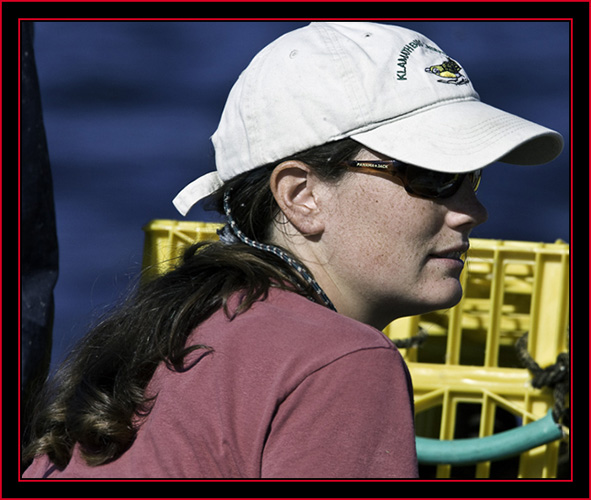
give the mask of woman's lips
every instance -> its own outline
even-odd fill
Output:
[[[463,245],[461,246],[434,252],[429,255],[429,258],[437,261],[438,263],[446,265],[447,267],[458,268],[463,268],[464,264],[462,257],[468,250],[468,245]]]

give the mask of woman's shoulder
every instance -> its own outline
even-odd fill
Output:
[[[267,351],[267,345],[280,353],[285,348],[292,352],[297,349],[314,351],[315,353],[324,352],[328,355],[336,356],[362,349],[376,348],[397,349],[388,337],[379,330],[331,310],[296,293],[278,289],[271,289],[267,297],[254,303],[250,310],[229,320],[218,315],[217,322],[225,322],[225,328],[221,328],[217,331],[225,331],[225,336],[231,338],[238,334],[241,341]]]
[[[372,350],[379,356],[389,351],[393,366],[402,363],[402,359],[393,343],[379,330],[344,316],[295,293],[272,288],[267,297],[258,301],[248,310],[235,316],[227,315],[222,308],[192,332],[187,343],[209,346],[210,351],[196,350],[188,356],[187,365],[196,367],[181,374],[181,378],[198,380],[202,386],[207,375],[212,375],[219,385],[224,381],[247,386],[249,392],[255,386],[266,392],[278,391],[282,393],[290,390],[309,375],[346,358],[354,361],[357,352]],[[175,385],[179,385],[179,376],[174,376],[166,370],[160,373],[167,379],[173,376]],[[230,313],[239,301],[229,301]],[[362,358],[371,364],[371,356]]]

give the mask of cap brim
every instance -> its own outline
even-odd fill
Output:
[[[486,166],[496,161],[524,165],[536,165],[546,163],[556,158],[562,150],[564,142],[561,135],[557,132],[475,100],[450,102],[413,113],[366,132],[352,135],[351,138],[371,149],[392,158],[432,170],[457,173],[472,171]]]

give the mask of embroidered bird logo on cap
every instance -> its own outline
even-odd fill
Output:
[[[469,80],[461,73],[462,69],[458,63],[448,57],[446,61],[439,65],[434,65],[424,69],[425,71],[433,74],[439,76],[438,82],[460,85],[469,83]]]

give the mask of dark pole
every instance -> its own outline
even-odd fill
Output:
[[[31,404],[35,394],[46,378],[49,371],[51,353],[54,306],[53,292],[58,273],[58,252],[52,179],[41,105],[41,100],[33,46],[33,23],[22,21],[21,26],[21,178],[21,384],[21,408],[22,442],[26,443],[28,438]]]

